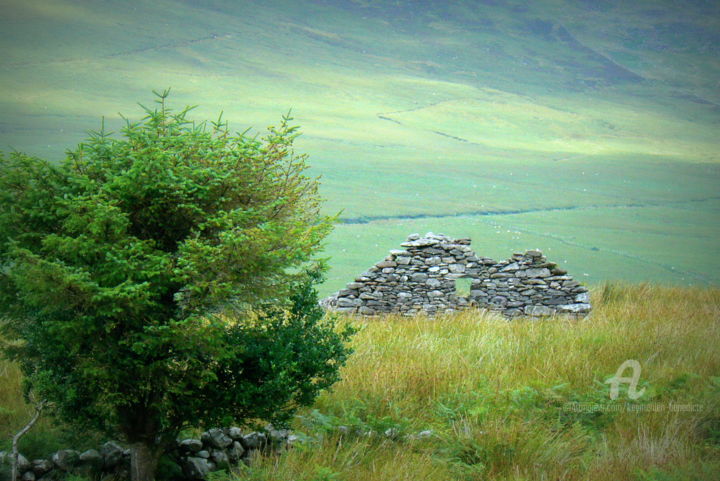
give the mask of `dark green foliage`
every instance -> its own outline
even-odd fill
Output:
[[[120,140],[98,131],[57,165],[18,153],[0,159],[0,318],[6,340],[5,354],[21,363],[28,387],[54,403],[58,414],[73,424],[117,435],[118,429],[128,442],[161,446],[171,441],[182,427],[260,418],[282,422],[299,406],[311,403],[320,390],[334,383],[349,351],[343,346],[350,333],[336,333],[334,323],[322,321],[312,285],[319,274],[307,272],[333,220],[319,214],[318,180],[306,176],[306,156],[295,154],[292,146],[298,132],[287,117],[260,139],[230,134],[225,122],[195,124],[186,118],[190,108],[174,113],[165,106],[166,91],[140,123],[127,123]]]

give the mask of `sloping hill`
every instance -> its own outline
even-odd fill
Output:
[[[589,280],[611,277],[688,282],[720,282],[716,238],[720,235],[717,192],[720,170],[718,166],[720,8],[716,2],[594,2],[409,1],[178,1],[6,0],[0,20],[0,89],[0,150],[14,148],[56,158],[99,124],[100,115],[116,130],[123,124],[117,112],[137,117],[134,101],[151,101],[150,90],[173,86],[176,105],[199,104],[198,117],[215,117],[222,109],[237,129],[270,125],[291,107],[304,131],[298,147],[310,154],[317,173],[323,175],[328,211],[341,211],[348,222],[375,220],[369,225],[344,224],[330,241],[329,254],[359,237],[367,241],[355,256],[344,257],[330,278],[338,286],[411,232],[432,230],[484,240],[488,256],[531,247],[558,250],[575,270],[588,273]],[[588,208],[601,235],[588,234]],[[424,220],[415,224],[398,220],[419,216]],[[503,214],[489,219],[477,213]]]

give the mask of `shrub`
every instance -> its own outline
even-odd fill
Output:
[[[194,123],[188,119],[189,107],[175,114],[166,105],[168,91],[158,94],[157,104],[140,123],[127,123],[119,140],[101,129],[57,165],[19,153],[0,157],[0,317],[3,321],[4,353],[21,364],[28,388],[55,404],[57,414],[72,424],[122,437],[133,446],[133,479],[151,479],[160,456],[184,427],[262,418],[280,424],[298,407],[312,402],[319,391],[334,383],[349,351],[344,346],[348,332],[337,332],[332,321],[322,322],[312,286],[318,277],[310,268],[333,219],[319,214],[318,181],[306,175],[306,156],[294,153],[293,142],[299,133],[286,116],[261,139],[231,134],[223,121]]]

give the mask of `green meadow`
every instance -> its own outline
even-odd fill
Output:
[[[303,134],[297,141],[298,151],[310,154],[313,174],[322,176],[327,213],[338,213],[341,221],[325,247],[331,266],[322,294],[338,289],[401,243],[409,233],[432,231],[472,238],[477,254],[500,259],[527,248],[539,248],[588,284],[610,279],[690,285],[716,284],[720,281],[719,162],[720,95],[714,82],[720,72],[718,7],[700,2],[624,2],[618,5],[553,1],[531,2],[468,2],[286,1],[198,2],[166,0],[133,2],[76,0],[5,1],[0,22],[0,90],[0,150],[16,149],[57,160],[104,119],[107,129],[117,131],[124,123],[119,113],[136,120],[142,111],[134,103],[152,103],[151,89],[173,88],[172,101],[177,107],[197,103],[196,119],[213,119],[222,111],[235,130],[260,133],[290,109]]]

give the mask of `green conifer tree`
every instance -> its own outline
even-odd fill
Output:
[[[225,122],[195,123],[188,119],[189,108],[174,113],[166,106],[167,90],[139,123],[127,123],[119,140],[101,129],[57,165],[19,153],[0,157],[0,318],[6,343],[4,354],[22,365],[28,388],[54,404],[58,416],[75,425],[121,436],[132,445],[132,472],[134,481],[152,480],[158,459],[183,428],[262,419],[282,424],[300,405],[306,405],[338,379],[338,371],[349,353],[345,344],[350,334],[323,320],[307,272],[334,220],[319,213],[318,180],[307,175],[306,156],[294,153],[293,142],[299,133],[286,116],[262,138],[231,134]]]

